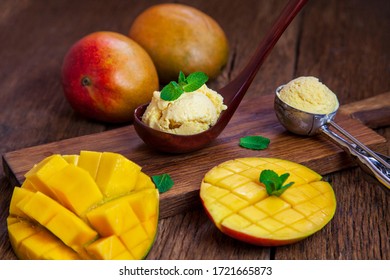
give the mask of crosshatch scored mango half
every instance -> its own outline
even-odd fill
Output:
[[[10,241],[16,255],[21,259],[144,259],[154,243],[157,231],[159,208],[159,193],[149,176],[142,172],[140,166],[119,154],[108,152],[81,151],[79,155],[61,155],[55,154],[44,159],[25,174],[25,180],[21,187],[15,187],[10,204],[10,212],[7,221]]]
[[[256,245],[269,246],[285,245],[296,242],[313,234],[321,229],[333,218],[336,208],[336,201],[334,191],[328,182],[323,181],[321,176],[312,170],[300,164],[285,160],[273,158],[256,158],[241,158],[228,161],[216,166],[206,173],[201,183],[200,194],[202,203],[209,217],[222,232],[236,239]],[[284,191],[280,196],[268,195],[264,185],[259,180],[260,173],[266,169],[274,170],[279,176],[285,173],[291,174],[285,183],[294,182],[294,184]]]

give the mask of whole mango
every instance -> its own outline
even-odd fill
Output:
[[[182,4],[169,3],[151,6],[136,17],[129,31],[129,36],[143,47],[149,54],[154,62],[158,72],[160,82],[167,83],[172,80],[176,80],[180,71],[187,75],[193,72],[201,71],[207,74],[211,80],[218,75],[227,62],[229,53],[228,40],[221,26],[211,17],[198,9]]]
[[[159,86],[158,76],[154,65],[149,55],[141,46],[126,36],[115,32],[95,32],[82,38],[71,47],[65,56],[62,67],[62,83],[65,96],[75,111],[88,118],[105,122],[116,123],[132,121],[134,109],[140,105],[150,101],[153,93]]]

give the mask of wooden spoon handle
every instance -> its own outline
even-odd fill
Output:
[[[220,92],[224,97],[226,103],[229,103],[230,107],[234,107],[233,112],[237,108],[242,99],[261,66],[277,42],[291,22],[308,1],[309,0],[289,0],[289,1],[268,31],[260,42],[254,54],[245,67],[230,83],[220,90]]]
[[[367,126],[374,129],[382,127],[386,127],[390,125],[390,92],[386,92],[376,96],[361,100],[348,104],[340,106],[339,112],[343,114],[348,115],[354,118],[359,120]]]

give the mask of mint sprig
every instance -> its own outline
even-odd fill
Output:
[[[272,195],[279,196],[288,188],[292,185],[295,183],[291,182],[285,185],[283,185],[287,179],[290,175],[289,173],[285,173],[279,176],[278,175],[277,173],[272,170],[263,170],[260,175],[259,180],[259,181],[265,185],[268,195]]]
[[[201,72],[195,72],[190,74],[186,77],[184,73],[180,71],[178,79],[178,82],[172,81],[161,90],[160,97],[162,100],[169,101],[173,101],[177,99],[185,92],[190,92],[194,91],[198,89],[202,86],[208,81],[208,77],[205,73]]]
[[[174,182],[169,174],[164,173],[164,174],[157,175],[151,176],[151,178],[153,182],[156,186],[159,191],[159,193],[163,193],[171,189],[174,184]]]
[[[269,146],[270,142],[270,139],[267,138],[262,136],[246,136],[241,138],[240,137],[239,144],[240,146],[248,149],[257,150],[261,150],[265,149]]]

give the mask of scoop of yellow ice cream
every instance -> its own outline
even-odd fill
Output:
[[[318,78],[312,77],[300,77],[293,80],[286,84],[279,93],[279,98],[290,106],[303,111],[315,114],[328,114],[333,112],[338,109],[339,103],[336,95],[325,85],[318,80]]]
[[[223,97],[213,90],[208,88],[206,85],[204,85],[196,91],[183,93],[179,98],[173,101],[166,101],[161,99],[159,91],[154,92],[152,99],[143,116],[142,121],[153,129],[175,134],[186,135],[196,134],[205,131],[215,124],[221,112],[227,108],[223,103]]]

